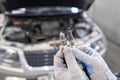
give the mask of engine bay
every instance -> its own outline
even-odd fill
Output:
[[[92,29],[92,25],[91,25],[88,23],[84,22],[80,22],[80,20],[78,19],[70,19],[72,20],[66,19],[51,20],[47,20],[31,19],[20,19],[12,18],[10,21],[10,22],[6,27],[3,34],[5,39],[9,41],[20,42],[20,43],[24,43],[26,44],[39,42],[48,40],[53,38],[55,39],[59,39],[59,35],[60,31],[64,32],[66,35],[67,29],[70,26],[72,30],[74,37],[78,38],[82,38],[91,33]]]

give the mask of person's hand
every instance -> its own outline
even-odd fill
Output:
[[[99,54],[100,53],[98,53],[94,50],[93,49],[88,47],[86,47],[82,48],[83,51],[79,50],[81,49],[76,48],[73,49],[69,52],[73,52],[77,60],[81,61],[81,64],[84,66],[85,70],[86,73],[88,77],[92,80],[118,80],[116,78],[108,67],[104,60],[103,59]],[[85,53],[86,52],[88,53]]]
[[[64,50],[62,47],[55,56],[54,59],[54,64],[55,72],[55,76],[57,80],[89,80],[85,73],[84,72],[79,66],[77,62],[73,53],[74,52],[70,52],[74,49],[68,47],[64,47]]]

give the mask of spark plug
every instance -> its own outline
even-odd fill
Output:
[[[74,44],[74,38],[70,27],[68,27],[67,34],[67,39],[69,43],[69,45],[71,48]]]
[[[67,41],[64,33],[62,32],[60,32],[60,42],[62,46],[65,46],[67,43]]]

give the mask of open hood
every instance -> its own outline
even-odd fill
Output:
[[[95,0],[1,0],[0,3],[1,8],[0,6],[1,9],[3,13],[5,11],[10,11],[16,9],[26,7],[40,7],[53,6],[53,7],[56,6],[66,7],[64,6],[69,7],[76,7],[80,9],[87,10],[88,10],[91,5],[94,1]]]

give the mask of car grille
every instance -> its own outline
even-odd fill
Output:
[[[29,65],[33,67],[47,66],[52,66],[53,64],[53,60],[54,56],[57,52],[59,50],[47,50],[45,51],[25,51],[25,57]]]

